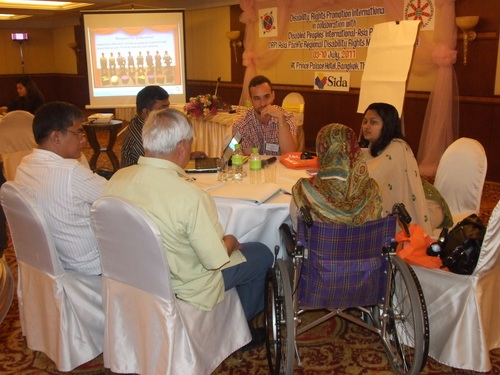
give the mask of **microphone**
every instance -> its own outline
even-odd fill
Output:
[[[261,165],[263,169],[265,166],[273,164],[275,161],[276,163],[277,158],[276,157],[272,157],[268,159],[266,159],[261,161]]]
[[[221,79],[221,77],[218,77],[216,86],[214,96],[217,96],[218,87],[220,83]]]

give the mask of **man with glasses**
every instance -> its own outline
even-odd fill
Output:
[[[82,112],[74,105],[62,102],[49,102],[38,109],[33,120],[33,131],[35,140],[38,146],[32,153],[24,157],[17,169],[15,181],[25,187],[31,192],[46,220],[52,235],[60,259],[64,269],[89,275],[101,275],[101,270],[99,255],[95,238],[90,225],[90,209],[93,202],[103,195],[106,179],[94,173],[79,161],[85,141],[85,134],[82,124],[84,118]]]

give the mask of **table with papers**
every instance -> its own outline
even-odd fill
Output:
[[[193,183],[211,194],[214,198],[218,211],[220,221],[226,234],[233,234],[241,243],[255,241],[265,243],[273,252],[276,245],[281,245],[279,233],[279,226],[285,222],[290,223],[289,208],[291,197],[291,188],[299,178],[309,177],[304,170],[295,170],[287,168],[278,161],[273,165],[277,167],[276,180],[277,184],[250,184],[248,176],[240,183],[229,181],[222,183],[217,181],[217,173],[198,174],[198,172],[189,176],[196,179]],[[257,203],[253,200],[233,198],[242,191],[249,188],[258,192],[268,188],[273,185],[280,190],[277,194],[270,193],[271,197],[262,203]],[[227,192],[226,196],[219,196],[218,191]],[[283,249],[280,249],[280,258],[282,255]]]

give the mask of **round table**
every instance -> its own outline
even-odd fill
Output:
[[[118,120],[112,120],[108,123],[84,123],[83,126],[86,132],[88,141],[93,150],[93,154],[89,162],[90,168],[95,171],[98,158],[101,152],[105,152],[108,156],[113,167],[113,171],[119,170],[119,161],[113,150],[113,147],[116,141],[118,133],[122,126],[122,121]],[[97,131],[103,131],[101,130],[108,131],[109,135],[108,142],[105,147],[101,147],[97,135]]]

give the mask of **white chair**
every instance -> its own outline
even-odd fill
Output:
[[[224,300],[210,312],[200,310],[190,304],[177,299],[172,288],[169,268],[165,255],[161,235],[156,225],[142,210],[126,200],[115,197],[102,197],[94,203],[91,210],[92,225],[97,238],[103,271],[103,297],[106,319],[104,353],[104,366],[115,372],[126,373],[182,375],[209,374],[229,355],[251,340],[250,334],[236,289],[226,292]]]
[[[489,350],[500,347],[500,301],[498,295],[498,287],[500,283],[500,201],[496,206],[490,218],[481,250],[479,261],[472,275],[461,275],[437,269],[431,269],[413,266],[419,279],[424,295],[428,310],[430,327],[430,336],[429,355],[441,363],[458,368],[483,372],[489,371],[491,367]]]
[[[48,226],[33,197],[28,191],[16,182],[5,182],[0,191],[1,202],[7,218],[17,260],[19,273],[17,291],[19,302],[21,328],[30,349],[43,352],[54,362],[60,371],[70,371],[98,356],[102,351],[104,332],[104,317],[101,294],[101,277],[82,275],[65,271],[61,265]]]
[[[479,213],[482,192],[485,180],[487,169],[487,160],[484,148],[478,141],[470,138],[460,138],[454,142],[446,149],[441,158],[436,173],[434,185],[442,195],[448,204],[455,224],[467,216],[473,213]]]
[[[283,100],[282,107],[288,112],[293,113],[296,120],[297,126],[297,151],[303,151],[305,147],[305,142],[303,126],[304,120],[304,110],[305,102],[303,97],[300,93],[292,92],[287,95]]]
[[[7,113],[0,121],[0,158],[3,162],[3,173],[6,180],[13,180],[15,176],[15,172],[21,160],[25,155],[29,154],[36,145],[33,134],[32,125],[34,116],[30,113],[26,111],[17,110]]]

